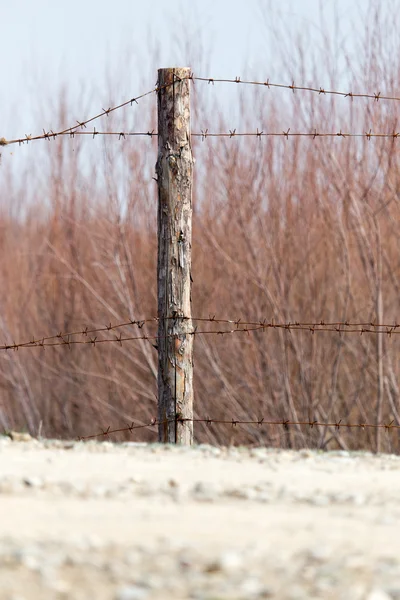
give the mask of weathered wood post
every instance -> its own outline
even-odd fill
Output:
[[[193,444],[193,396],[193,342],[191,314],[191,256],[192,234],[192,182],[193,162],[190,133],[190,68],[167,68],[158,70],[158,157],[156,168],[158,183],[158,339],[158,400],[159,442]]]

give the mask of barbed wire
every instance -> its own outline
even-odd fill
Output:
[[[77,342],[69,339],[74,336],[88,336],[91,334],[105,332],[129,326],[137,326],[140,330],[147,323],[157,321],[158,317],[153,317],[148,319],[138,320],[130,320],[120,323],[112,325],[111,322],[107,325],[95,328],[90,328],[86,326],[78,330],[64,333],[60,331],[59,333],[38,338],[33,337],[30,341],[21,343],[5,344],[0,347],[1,350],[16,349],[26,347],[34,347],[46,345],[52,345],[45,343],[54,340],[60,340],[56,345],[66,345]],[[93,343],[89,341],[88,343]]]
[[[323,422],[316,420],[295,421],[288,419],[271,420],[261,417],[254,419],[217,419],[208,417],[204,418],[185,418],[179,415],[175,418],[160,420],[153,418],[149,422],[142,424],[135,424],[134,420],[130,425],[113,429],[109,426],[98,433],[78,437],[80,441],[99,438],[107,438],[109,435],[124,432],[131,432],[135,430],[148,428],[171,423],[182,423],[186,422],[201,423],[208,425],[222,425],[234,427],[246,425],[254,425],[259,427],[270,426],[284,427],[287,431],[290,426],[307,426],[311,429],[318,427],[334,428],[335,430],[346,429],[358,429],[363,430],[370,429],[400,430],[400,425],[395,424],[393,420],[388,423],[375,424],[362,422],[356,423],[343,422],[342,419],[332,422]]]
[[[276,323],[273,321],[267,321],[266,319],[256,320],[246,320],[242,318],[234,319],[226,319],[218,318],[214,316],[204,317],[191,317],[191,321],[222,323],[238,325],[260,325],[265,327],[280,328],[305,327],[306,329],[322,327],[338,328],[340,327],[347,328],[375,328],[386,329],[382,332],[386,334],[389,329],[393,330],[400,329],[400,322],[386,323],[376,323],[373,321],[366,321],[360,322],[345,320],[347,321],[325,321],[323,320],[310,322],[290,321],[283,323]],[[181,319],[185,319],[185,317],[178,317]],[[153,320],[158,319],[156,316]],[[170,318],[178,318],[176,317],[167,317]],[[360,329],[356,331],[360,333]]]
[[[358,133],[344,132],[341,130],[334,132],[318,132],[316,129],[311,132],[291,132],[291,128],[280,132],[265,132],[258,129],[254,132],[239,132],[235,129],[229,129],[228,131],[218,132],[211,132],[207,129],[203,130],[199,133],[191,133],[192,137],[201,137],[202,141],[206,140],[207,138],[214,137],[232,138],[237,137],[256,137],[260,139],[264,137],[283,137],[287,139],[290,137],[306,137],[314,139],[319,138],[364,138],[369,141],[373,138],[385,138],[396,139],[400,137],[400,132],[383,132],[373,133],[371,128],[368,132]]]
[[[327,332],[342,334],[383,334],[389,336],[400,334],[400,323],[384,324],[369,322],[334,321],[330,322],[321,321],[317,322],[288,322],[278,323],[265,320],[252,321],[241,319],[221,319],[214,317],[192,317],[168,316],[165,320],[198,322],[203,323],[215,323],[221,325],[233,325],[234,329],[229,329],[199,330],[197,326],[192,330],[178,335],[216,335],[221,336],[238,333],[264,332],[268,330],[305,331],[312,333]],[[84,327],[79,330],[65,333],[61,332],[19,343],[5,343],[0,346],[0,350],[17,350],[21,348],[50,347],[58,346],[87,345],[95,346],[99,344],[110,343],[120,343],[131,341],[143,341],[156,342],[160,340],[160,336],[146,334],[131,336],[116,335],[111,338],[101,338],[92,335],[107,332],[130,326],[136,326],[140,330],[147,323],[159,324],[159,317],[152,317],[139,320],[130,320],[120,323],[107,325],[95,328]],[[176,337],[177,333],[165,335],[164,339]],[[74,339],[78,336],[84,339]]]
[[[124,136],[131,135],[152,135],[149,133],[134,133],[136,132],[122,134],[118,133],[98,132],[94,129],[94,132],[86,132],[81,130],[86,129],[87,125],[103,116],[107,116],[111,113],[129,105],[137,104],[140,99],[157,92],[172,84],[168,84],[159,87],[157,86],[151,90],[123,102],[118,105],[104,109],[99,113],[85,120],[77,120],[77,124],[62,130],[56,132],[52,130],[47,131],[43,129],[43,134],[35,135],[34,136],[25,134],[25,136],[17,139],[8,140],[3,137],[0,138],[0,147],[15,144],[21,145],[30,141],[41,140],[51,140],[61,136],[69,136],[73,138],[76,135],[93,135],[94,137],[97,135],[119,135]]]
[[[291,132],[291,128],[280,132],[276,131],[266,132],[257,128],[256,131],[244,132],[239,132],[236,128],[220,132],[213,132],[206,129],[191,133],[191,137],[200,137],[203,142],[209,138],[227,138],[254,137],[260,139],[264,137],[283,137],[287,139],[290,137],[303,137],[315,139],[320,138],[364,138],[369,141],[374,138],[392,139],[396,139],[400,138],[400,132],[395,131],[391,132],[380,132],[374,133],[371,128],[370,131],[354,133],[340,130],[331,132],[320,132],[316,130],[309,132]],[[77,136],[88,136],[93,139],[99,136],[105,136],[118,137],[119,140],[131,137],[157,137],[158,133],[153,130],[143,131],[138,132],[134,131],[99,131],[95,129],[88,131],[73,130],[75,131],[48,132],[35,137],[27,136],[26,138],[2,142],[0,141],[0,145],[7,145],[15,143],[21,144],[40,139],[54,140],[58,137],[69,137],[73,139]]]
[[[153,131],[139,132],[131,131],[133,132],[109,131],[99,131],[94,128],[93,130],[85,131],[76,130],[74,131],[49,132],[42,135],[32,137],[32,136],[15,140],[5,141],[5,143],[0,141],[0,145],[8,145],[16,143],[22,144],[31,141],[46,139],[49,140],[54,140],[59,137],[68,137],[73,139],[77,136],[88,136],[94,138],[98,136],[116,136],[120,139],[124,139],[128,137],[141,137],[145,136],[150,137],[156,137],[159,135]]]
[[[94,347],[99,344],[110,343],[117,343],[121,345],[123,342],[143,340],[141,341],[157,342],[161,339],[170,339],[178,337],[181,335],[188,335],[192,336],[201,335],[217,335],[222,336],[227,334],[244,333],[249,333],[255,331],[265,331],[266,326],[258,326],[256,327],[249,327],[226,330],[219,329],[217,330],[198,330],[197,328],[184,334],[168,334],[164,336],[151,335],[129,336],[125,337],[118,335],[112,338],[104,338],[92,337],[82,340],[70,339],[64,335],[58,336],[58,341],[52,341],[32,340],[31,342],[6,344],[0,346],[0,350],[17,350],[20,348],[24,348],[65,346],[70,348],[74,345],[90,345]],[[158,349],[157,344],[153,344],[156,349]]]
[[[239,77],[234,77],[236,79],[207,77],[197,77],[192,73],[190,77],[193,81],[201,81],[209,84],[222,83],[229,83],[256,86],[260,86],[268,88],[277,88],[291,90],[293,93],[297,91],[305,91],[318,94],[319,95],[335,95],[350,99],[359,98],[372,99],[375,101],[383,100],[394,101],[400,101],[400,97],[392,95],[384,94],[380,92],[369,93],[363,92],[358,93],[352,92],[346,92],[327,89],[321,86],[319,87],[300,85],[296,85],[293,79],[291,84],[273,83],[268,79],[262,81],[252,80],[244,80]]]
[[[60,131],[49,130],[34,136],[26,134],[22,137],[9,140],[3,137],[0,138],[0,147],[15,144],[22,144],[37,140],[50,140],[62,136],[69,135],[73,137],[77,135],[91,135],[95,137],[99,135],[109,135],[124,138],[129,136],[158,135],[153,132],[100,132],[95,130],[91,132],[82,131],[90,123],[117,110],[130,105],[145,97],[168,87],[174,83],[170,83],[162,86],[157,85],[152,89],[144,93],[129,99],[117,105],[110,107],[87,119],[75,121],[78,123]],[[359,98],[372,99],[376,101],[383,100],[400,101],[400,97],[392,95],[385,95],[380,92],[366,93],[345,92],[327,89],[321,86],[317,87],[301,85],[296,85],[294,81],[290,84],[272,82],[268,79],[262,81],[241,79],[241,76],[234,79],[209,77],[197,77],[192,73],[188,76],[174,81],[188,79],[194,81],[205,82],[209,84],[222,83],[229,83],[245,85],[267,87],[268,89],[277,88],[290,90],[294,93],[298,91],[306,91],[323,95],[335,95],[350,99]],[[337,137],[366,137],[370,139],[374,137],[398,137],[400,133],[381,134],[363,133],[365,134],[335,133],[291,133],[292,136]],[[195,136],[211,137],[258,136],[256,137],[282,135],[289,137],[289,131],[280,133],[265,133],[261,132],[251,133],[234,133],[235,129],[225,133],[208,133],[206,129],[205,132],[191,134]]]

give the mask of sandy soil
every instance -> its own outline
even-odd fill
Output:
[[[264,449],[195,447],[190,449],[150,445],[41,441],[16,441],[0,437],[0,597],[12,600],[57,598],[135,600],[185,598],[219,600],[270,598],[289,599],[400,600],[400,457],[388,455],[275,451]]]

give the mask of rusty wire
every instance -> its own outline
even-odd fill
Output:
[[[104,109],[96,115],[84,120],[77,120],[77,124],[59,131],[43,130],[43,134],[33,136],[25,134],[25,136],[7,141],[4,137],[0,137],[0,146],[4,146],[18,143],[19,145],[36,140],[50,140],[62,136],[88,135],[94,137],[101,135],[117,136],[121,139],[130,136],[152,136],[157,134],[153,132],[117,132],[83,131],[88,124],[119,109],[137,102],[141,99],[173,84],[173,83],[162,86],[156,86],[152,90],[131,98],[115,106]],[[372,99],[376,101],[383,100],[400,101],[400,97],[392,95],[385,95],[380,92],[368,93],[343,92],[336,90],[329,90],[322,87],[316,87],[301,85],[296,85],[294,81],[290,84],[275,83],[267,79],[262,81],[252,80],[244,80],[240,77],[232,78],[197,77],[192,72],[186,79],[212,84],[219,83],[230,83],[265,87],[269,89],[276,88],[291,90],[294,94],[297,91],[306,91],[323,95],[335,95],[350,99],[359,98]],[[235,129],[228,132],[216,133],[209,133],[207,129],[192,136],[213,137],[256,136],[260,138],[264,136],[293,136],[322,137],[365,137],[370,140],[372,137],[397,138],[400,134],[395,132],[391,133],[361,133],[355,134],[338,132],[332,133],[289,133],[290,129],[280,133],[266,133],[259,131],[252,133],[237,133]]]
[[[313,334],[319,332],[330,332],[340,334],[384,334],[390,336],[400,334],[400,323],[396,322],[391,323],[376,323],[369,321],[362,322],[338,321],[301,322],[297,321],[278,323],[264,319],[256,321],[241,319],[219,319],[214,316],[204,317],[182,317],[172,316],[166,318],[175,321],[189,321],[203,323],[212,323],[231,326],[227,329],[220,328],[211,330],[200,330],[196,327],[190,331],[180,335],[216,335],[221,336],[238,333],[264,332],[272,329],[289,331],[306,331]],[[131,341],[144,341],[157,342],[160,338],[159,336],[146,334],[131,336],[116,335],[111,338],[100,338],[95,334],[108,332],[135,325],[140,331],[145,324],[151,323],[155,324],[159,322],[158,316],[139,320],[128,320],[124,322],[115,324],[110,323],[104,326],[95,328],[84,327],[75,331],[55,334],[38,338],[33,337],[29,341],[17,343],[6,343],[0,346],[0,350],[17,350],[21,348],[47,347],[62,346],[70,348],[74,345],[93,345],[108,343],[120,343]],[[175,337],[177,333],[165,335],[165,338]],[[81,339],[76,339],[78,335]]]
[[[264,137],[283,137],[287,139],[290,137],[305,137],[314,139],[319,138],[364,138],[369,141],[373,138],[383,138],[396,139],[400,137],[400,132],[383,132],[373,133],[371,129],[366,132],[353,133],[340,130],[335,132],[319,132],[316,130],[309,132],[291,132],[290,128],[280,132],[265,132],[258,129],[254,132],[239,132],[235,129],[229,129],[228,131],[220,132],[211,132],[207,129],[203,130],[199,133],[191,133],[192,137],[201,137],[202,141],[206,140],[207,138],[214,137],[232,138],[237,137],[255,137],[260,139]]]
[[[353,133],[340,130],[331,132],[322,132],[315,130],[308,132],[291,132],[291,128],[281,131],[266,132],[257,128],[256,131],[239,132],[234,128],[226,131],[218,132],[213,132],[206,129],[191,133],[191,137],[199,137],[203,141],[209,138],[227,138],[254,137],[260,139],[264,137],[282,137],[286,139],[297,137],[310,138],[314,140],[317,138],[363,138],[369,141],[374,138],[389,139],[396,139],[400,138],[400,132],[395,131],[391,132],[379,132],[375,133],[371,130],[364,132]],[[7,145],[15,143],[21,143],[42,139],[47,139],[49,140],[67,136],[71,138],[78,136],[87,136],[93,139],[99,136],[106,136],[117,137],[119,140],[131,137],[157,137],[158,133],[153,130],[143,131],[99,131],[95,129],[87,131],[77,130],[69,130],[58,132],[49,132],[35,137],[29,136],[17,140],[5,141],[2,145]]]
[[[247,80],[242,80],[240,76],[233,79],[206,77],[198,77],[191,73],[190,80],[206,82],[209,84],[222,83],[230,83],[255,86],[260,86],[268,88],[277,88],[290,90],[294,93],[297,91],[306,91],[320,95],[335,95],[350,99],[359,98],[372,99],[375,101],[383,100],[396,101],[400,101],[400,97],[392,95],[386,95],[379,92],[372,93],[360,92],[362,93],[346,92],[326,89],[322,87],[316,87],[301,85],[296,85],[292,79],[292,84],[273,83],[268,79],[263,81]]]
[[[61,136],[69,136],[73,138],[76,135],[91,135],[94,137],[97,135],[119,135],[122,137],[136,135],[154,135],[150,132],[144,133],[123,133],[117,132],[113,133],[103,132],[89,131],[85,132],[87,125],[103,116],[107,116],[111,113],[134,103],[138,103],[138,100],[157,92],[172,84],[167,84],[163,86],[156,87],[151,90],[123,102],[118,105],[104,109],[99,113],[85,120],[77,120],[77,124],[59,131],[55,131],[51,130],[47,131],[43,129],[43,134],[33,136],[25,134],[25,136],[17,139],[7,140],[4,137],[0,138],[0,146],[7,146],[13,144],[17,144],[21,145],[30,141],[41,140],[51,140]]]
[[[256,419],[248,419],[244,420],[231,418],[232,419],[217,419],[208,417],[204,418],[186,418],[179,416],[175,418],[160,420],[153,418],[147,423],[136,425],[134,421],[128,426],[112,429],[111,426],[101,430],[101,432],[85,436],[80,436],[78,439],[82,441],[97,438],[106,438],[112,434],[126,432],[131,432],[135,430],[148,428],[169,423],[182,423],[186,422],[201,423],[208,425],[222,425],[234,427],[242,425],[254,425],[259,427],[268,426],[280,426],[287,430],[291,426],[307,426],[311,429],[318,427],[334,428],[339,431],[341,428],[350,429],[358,429],[362,430],[371,429],[400,430],[400,425],[394,423],[394,419],[388,423],[375,424],[362,422],[358,423],[353,423],[343,422],[342,419],[334,422],[323,422],[316,420],[295,421],[288,419],[271,420],[260,417]]]
[[[0,350],[17,349],[27,347],[39,347],[55,345],[69,345],[75,343],[83,343],[76,340],[70,340],[74,336],[80,336],[87,337],[95,333],[99,333],[113,330],[129,326],[137,326],[140,330],[146,323],[159,320],[155,317],[150,319],[136,320],[132,319],[124,322],[113,325],[110,323],[104,326],[95,328],[90,328],[86,326],[78,330],[64,333],[60,331],[59,333],[37,338],[33,337],[30,341],[20,343],[6,344],[0,346]],[[91,337],[87,343],[95,344],[96,340]],[[54,344],[46,342],[56,341],[58,342]],[[118,340],[110,340],[114,342]]]

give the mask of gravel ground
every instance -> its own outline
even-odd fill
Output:
[[[205,446],[186,448],[156,445],[39,441],[14,435],[14,439],[0,437],[0,599],[15,600],[79,599],[146,600],[192,599],[197,600],[245,600],[269,598],[283,599],[400,600],[400,456],[344,452],[280,451],[263,448],[220,448]]]

